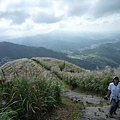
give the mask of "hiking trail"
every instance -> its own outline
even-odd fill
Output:
[[[113,115],[113,118],[110,118],[108,114],[110,106],[109,102],[105,100],[104,99],[104,98],[93,95],[91,95],[83,93],[79,93],[70,91],[71,92],[66,92],[65,95],[66,96],[72,100],[76,102],[80,102],[80,101],[82,102],[84,106],[84,110],[83,110],[81,115],[80,116],[77,120],[120,120],[120,108],[117,109],[117,115]]]

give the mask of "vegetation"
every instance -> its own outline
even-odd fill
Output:
[[[62,53],[60,53],[50,50],[47,49],[42,47],[32,47],[21,45],[15,44],[8,42],[0,42],[0,58],[8,56],[6,57],[8,57],[14,60],[17,59],[21,58],[25,58],[38,57],[38,56],[41,57],[47,57],[60,58],[58,59],[62,58],[66,58],[66,55]]]
[[[51,116],[49,116],[49,120],[75,120],[80,117],[80,115],[84,107],[82,102],[75,102],[69,99],[70,98],[63,97],[62,100],[62,104],[61,104],[55,108]]]
[[[97,68],[102,69],[104,69],[105,66],[109,66],[113,68],[115,68],[119,67],[120,61],[119,62],[120,57],[119,52],[120,54],[120,43],[119,41],[115,43],[107,43],[99,46],[95,48],[82,50],[83,51],[76,51],[72,53],[67,54],[69,55],[63,53],[57,52],[40,47],[30,47],[22,45],[19,45],[7,42],[0,42],[0,65],[10,60],[13,60],[21,58],[41,57],[50,57],[60,59],[66,61],[67,61],[85,69],[94,70]],[[61,69],[61,71],[64,67],[64,63],[59,65]],[[110,54],[113,53],[115,54]]]
[[[13,119],[28,120],[33,119],[37,119],[39,120],[44,118],[48,111],[52,110],[55,106],[61,103],[61,89],[60,85],[57,81],[47,80],[43,80],[45,79],[38,81],[29,80],[29,81],[22,79],[18,78],[14,78],[9,84],[9,82],[5,82],[1,84],[0,91],[0,100],[1,104],[0,111],[0,119],[4,120]]]
[[[105,66],[111,66],[113,68],[119,67],[120,61],[119,62],[120,57],[119,52],[120,54],[120,41],[113,43],[108,43],[104,44],[92,49],[88,49],[81,51],[82,52],[77,51],[72,54],[74,55],[69,57],[80,59],[89,63],[88,66],[89,64],[89,68],[86,63],[86,66],[83,68],[88,68],[92,70],[96,68],[94,67],[99,67],[99,69],[104,69]]]
[[[82,103],[76,103],[76,104],[64,97],[62,93],[64,93],[69,88],[73,89],[72,90],[76,88],[81,91],[102,95],[104,95],[107,93],[107,89],[108,85],[111,81],[113,76],[115,75],[120,76],[120,68],[112,69],[114,68],[107,67],[103,70],[96,70],[92,71],[86,70],[68,62],[56,59],[50,58],[34,58],[30,59],[21,59],[10,62],[2,66],[0,72],[0,119],[5,120],[39,120],[43,120],[48,119],[45,117],[49,117],[49,119],[53,120],[53,118],[57,120],[58,119],[66,119],[68,118],[72,120],[78,117],[78,116],[83,108]],[[70,115],[70,117],[68,117],[69,113],[66,112],[62,115],[65,117],[61,118],[60,114],[64,113],[62,112],[64,111],[68,111],[69,108]],[[72,107],[75,112],[75,113],[70,111]],[[79,108],[80,111],[79,112],[78,109]]]

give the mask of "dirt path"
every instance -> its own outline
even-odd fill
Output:
[[[107,100],[106,102],[103,98],[91,95],[88,95],[83,93],[71,92],[67,92],[66,95],[68,97],[72,100],[76,102],[82,101],[85,108],[82,112],[82,115],[79,116],[81,117],[76,120],[120,120],[120,109],[117,110],[117,115],[113,115],[113,118],[110,118],[108,115],[108,113],[110,105],[109,105]]]

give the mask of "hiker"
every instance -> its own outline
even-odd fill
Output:
[[[118,103],[120,99],[120,84],[119,79],[116,75],[115,77],[114,75],[113,80],[110,84],[109,83],[107,95],[103,98],[108,100],[109,98],[110,102],[110,106],[111,104],[109,112],[109,117],[113,117],[113,114],[116,114],[116,111],[118,107]]]

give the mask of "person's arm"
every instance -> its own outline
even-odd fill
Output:
[[[109,99],[110,93],[111,95],[111,90],[108,89],[107,95],[105,95],[104,99]]]

